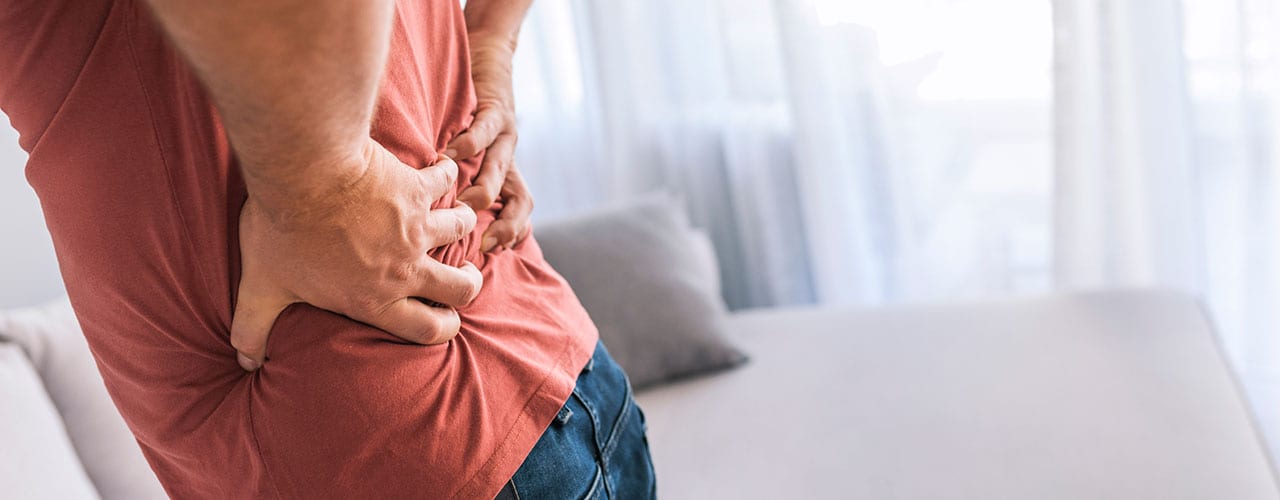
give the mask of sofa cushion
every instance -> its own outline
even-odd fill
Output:
[[[110,398],[68,300],[64,298],[40,307],[0,312],[0,338],[22,347],[41,378],[50,398],[60,414],[72,443],[96,489],[105,499],[167,499],[157,479],[144,459],[137,443]]]
[[[39,377],[21,349],[13,344],[0,342],[0,451],[0,497],[19,499],[93,499],[99,497],[86,475],[64,430],[62,420],[45,392]]]
[[[704,242],[697,239],[681,208],[683,202],[670,195],[660,193],[570,219],[539,225],[535,232],[546,259],[569,282],[600,331],[602,341],[630,377],[633,385],[639,389],[665,381],[729,367],[745,361],[745,357],[726,336],[726,309],[718,293],[718,272]]]

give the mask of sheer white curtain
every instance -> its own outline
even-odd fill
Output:
[[[645,2],[538,0],[523,34],[515,70],[522,139],[518,157],[538,200],[537,217],[556,216],[630,194],[661,188],[683,194],[695,223],[710,231],[721,258],[726,298],[732,307],[804,303],[867,303],[1038,290],[1046,288],[1049,265],[1050,82],[1051,41],[1048,3],[1016,0],[906,0],[895,2],[828,0],[654,0]]]
[[[782,74],[770,4],[761,0],[743,8],[750,31],[741,32],[723,22],[722,3],[714,1],[584,2],[550,0],[536,3],[523,35],[516,68],[522,139],[518,158],[538,201],[538,216],[552,216],[639,192],[663,188],[682,194],[695,221],[711,233],[723,263],[726,298],[736,306],[813,301],[815,296],[793,158],[789,110],[781,105]],[[757,51],[750,62],[733,59]]]

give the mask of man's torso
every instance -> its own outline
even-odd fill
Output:
[[[474,262],[485,274],[485,287],[474,303],[460,310],[463,332],[446,346],[417,346],[348,319],[301,304],[291,307],[275,323],[265,369],[252,375],[241,372],[227,338],[239,267],[236,223],[246,192],[212,104],[138,0],[9,0],[0,17],[0,102],[30,155],[26,174],[40,197],[70,297],[111,392],[171,495],[179,497],[339,497],[356,492],[384,496],[491,496],[514,471],[572,390],[574,379],[594,348],[596,330],[564,281],[545,263],[532,237],[513,250],[479,253],[479,237],[493,218],[493,210],[482,211],[470,237],[431,253],[445,263]],[[437,151],[469,124],[475,104],[469,73],[464,20],[456,0],[400,1],[372,136],[407,164],[420,169],[437,161]],[[469,184],[479,162],[460,161],[459,189]],[[453,194],[438,203],[453,204]]]

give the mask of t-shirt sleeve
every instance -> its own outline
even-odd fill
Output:
[[[119,8],[114,0],[0,0],[0,107],[9,118],[11,125],[20,133],[20,144],[25,151],[31,151],[57,113],[93,50],[112,9]]]

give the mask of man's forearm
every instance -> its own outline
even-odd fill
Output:
[[[213,2],[195,0],[149,0],[157,19],[196,71],[220,111],[227,134],[241,164],[251,194],[282,198],[315,196],[361,172],[350,172],[366,148],[374,105],[388,50],[394,2],[390,0],[228,0]]]
[[[473,46],[478,42],[482,44],[489,43],[497,43],[504,44],[509,49],[514,50],[517,40],[520,27],[532,0],[468,0],[464,11],[469,35]]]

